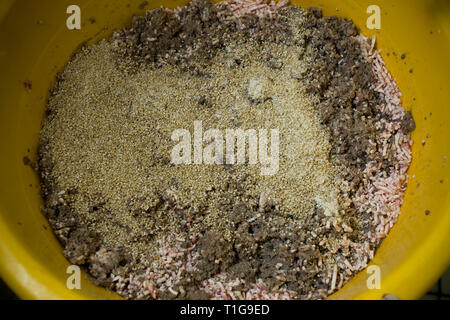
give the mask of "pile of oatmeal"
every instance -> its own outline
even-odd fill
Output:
[[[70,262],[85,267],[92,281],[130,299],[323,299],[340,288],[359,271],[365,268],[400,213],[411,156],[410,133],[415,127],[411,114],[402,108],[398,89],[375,48],[375,41],[363,37],[351,21],[335,17],[323,17],[320,10],[313,8],[306,10],[283,1],[275,2],[241,0],[213,4],[205,0],[196,0],[183,7],[172,10],[161,8],[148,11],[145,17],[133,17],[132,28],[116,31],[112,37],[78,51],[60,74],[48,102],[46,116],[42,124],[38,164],[46,215]],[[171,162],[172,132],[177,129],[193,130],[194,121],[200,121],[205,129],[278,129],[280,135],[279,168],[275,175],[260,175],[260,167],[249,163],[232,165],[176,165]]]

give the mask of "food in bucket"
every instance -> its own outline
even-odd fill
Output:
[[[129,299],[323,299],[339,289],[357,273],[366,267],[398,218],[408,178],[407,171],[411,161],[411,132],[415,127],[413,116],[402,107],[399,90],[376,48],[375,40],[364,37],[350,19],[324,17],[318,8],[303,9],[286,2],[231,0],[214,4],[204,0],[195,0],[177,9],[158,8],[133,18],[132,27],[116,31],[113,36],[76,52],[59,75],[48,102],[41,130],[38,165],[45,213],[70,262],[84,267],[93,283],[108,288]]]

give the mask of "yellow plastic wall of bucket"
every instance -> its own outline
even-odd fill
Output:
[[[41,202],[37,175],[30,167],[23,164],[23,157],[27,156],[35,162],[40,127],[49,90],[54,83],[56,73],[62,69],[71,55],[82,42],[92,43],[111,34],[114,29],[129,26],[132,14],[143,14],[145,10],[138,7],[142,0],[57,0],[39,0],[15,1],[3,0],[0,5],[0,207],[0,275],[21,298],[50,299],[101,299],[118,298],[117,295],[92,285],[84,275],[80,290],[69,290],[66,286],[68,261],[62,255],[61,248],[40,210]],[[381,289],[368,289],[366,284],[369,274],[364,270],[330,298],[345,299],[378,299],[387,293],[406,299],[418,298],[434,283],[449,264],[450,258],[450,170],[450,125],[450,48],[449,43],[450,21],[450,1],[444,0],[415,1],[403,0],[316,0],[292,1],[302,7],[315,6],[323,8],[326,15],[335,15],[352,18],[366,36],[377,35],[379,47],[404,96],[403,102],[407,109],[412,109],[418,127],[413,134],[413,162],[410,171],[410,180],[401,217],[370,263],[381,267]],[[69,31],[66,26],[66,7],[75,3],[81,7],[82,29]],[[375,3],[381,8],[381,29],[373,31],[366,29],[367,7]],[[163,5],[170,7],[182,5],[187,1],[148,1],[147,9]],[[23,83],[31,80],[32,90],[26,90]]]

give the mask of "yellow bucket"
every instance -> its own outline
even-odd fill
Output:
[[[115,294],[92,285],[86,277],[82,277],[81,290],[70,290],[66,287],[68,262],[62,255],[61,248],[40,210],[41,201],[37,175],[30,167],[23,164],[23,156],[35,161],[41,120],[43,116],[49,88],[54,84],[56,74],[63,68],[71,55],[82,42],[92,43],[111,34],[113,30],[130,25],[132,14],[143,14],[145,10],[162,5],[172,7],[184,4],[188,1],[150,1],[144,10],[141,0],[60,0],[31,0],[15,1],[3,0],[0,5],[0,156],[0,275],[21,298],[44,299],[100,299],[119,298]],[[369,290],[366,283],[370,275],[365,269],[330,298],[343,299],[379,299],[388,292],[404,299],[418,299],[438,278],[450,263],[450,162],[450,114],[450,58],[450,2],[446,0],[375,0],[381,11],[381,30],[366,29],[367,9],[375,1],[369,0],[301,0],[292,2],[304,7],[315,6],[323,8],[325,14],[352,18],[366,36],[376,35],[382,54],[404,95],[403,102],[407,109],[412,109],[418,126],[413,135],[413,162],[410,171],[410,180],[400,218],[370,264],[381,267],[381,288]],[[66,27],[67,7],[76,3],[81,8],[82,30],[70,30]]]

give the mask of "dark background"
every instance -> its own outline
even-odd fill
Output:
[[[16,295],[10,290],[8,286],[4,283],[2,279],[0,279],[0,298],[1,300],[5,300],[18,299]]]

